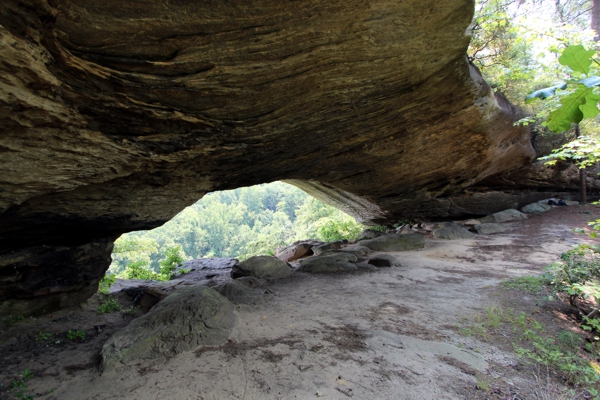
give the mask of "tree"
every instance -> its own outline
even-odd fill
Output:
[[[558,85],[538,90],[529,95],[527,100],[531,102],[536,99],[546,99],[557,95],[560,99],[560,105],[548,114],[543,124],[553,131],[559,133],[569,130],[575,124],[576,140],[566,144],[549,155],[541,158],[548,164],[554,164],[558,160],[570,160],[575,162],[579,169],[580,175],[581,203],[587,203],[586,193],[586,177],[585,168],[598,163],[600,152],[599,143],[594,139],[581,136],[579,124],[582,120],[596,117],[600,112],[598,105],[600,97],[595,91],[600,82],[600,77],[590,75],[592,64],[597,63],[593,58],[595,51],[586,49],[581,45],[567,46],[559,58],[559,63],[570,69],[570,79]]]

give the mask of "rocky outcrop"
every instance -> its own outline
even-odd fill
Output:
[[[282,279],[290,276],[293,272],[293,270],[289,264],[275,257],[265,256],[255,256],[233,266],[231,273],[232,278],[248,277],[253,277],[268,280]]]
[[[102,370],[112,369],[118,366],[127,365],[160,358],[171,357],[183,351],[190,350],[202,345],[217,345],[226,341],[235,322],[235,317],[232,303],[214,290],[200,285],[176,290],[156,305],[152,311],[134,320],[127,326],[114,334],[104,345],[102,349]]]
[[[377,0],[369,2],[346,0],[289,2],[265,1],[214,2],[5,0],[0,5],[0,286],[0,300],[26,301],[39,295],[52,296],[60,306],[90,294],[109,263],[110,243],[123,232],[157,227],[208,192],[284,179],[366,222],[384,222],[404,216],[448,216],[486,214],[531,203],[540,198],[523,199],[523,192],[506,192],[515,186],[511,173],[517,169],[541,186],[527,171],[534,154],[527,129],[513,126],[518,113],[504,98],[495,94],[464,56],[470,38],[464,33],[473,15],[473,0],[433,2]],[[19,274],[14,272],[12,260],[18,255]]]

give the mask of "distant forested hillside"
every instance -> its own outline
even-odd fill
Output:
[[[122,273],[127,265],[133,264],[158,271],[160,261],[165,259],[168,251],[172,254],[177,253],[184,259],[208,257],[233,257],[242,259],[261,254],[273,254],[277,247],[297,240],[311,238],[327,241],[355,237],[365,228],[351,217],[332,207],[325,205],[294,186],[279,182],[241,188],[235,190],[209,193],[198,202],[182,211],[170,221],[153,230],[133,232],[123,235],[116,241],[110,273]]]

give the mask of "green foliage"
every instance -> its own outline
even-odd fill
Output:
[[[596,52],[592,50],[586,50],[583,45],[574,45],[567,47],[559,58],[559,63],[572,69],[573,71],[582,73],[587,75],[590,71],[590,67],[592,63],[592,58]]]
[[[48,332],[43,331],[39,331],[37,335],[34,340],[37,342],[40,341],[45,341],[51,338],[52,336],[52,334]]]
[[[317,228],[317,239],[326,242],[331,242],[346,239],[356,239],[361,232],[363,231],[364,227],[353,220],[346,220],[320,219]]]
[[[27,400],[31,400],[35,397],[28,395],[26,395],[25,392],[27,390],[28,386],[26,383],[28,380],[34,377],[33,373],[27,368],[22,374],[21,372],[19,379],[11,381],[11,390],[14,394],[15,398]]]
[[[116,279],[116,275],[112,274],[107,274],[100,280],[99,285],[99,293],[106,295],[110,294],[110,287],[115,283]]]
[[[595,298],[597,304],[600,297],[599,293],[600,269],[600,259],[597,254],[600,254],[600,246],[584,244],[581,244],[568,251],[561,254],[560,260],[553,263],[547,269],[547,276],[553,286],[556,293],[567,295],[571,304],[577,307],[578,301],[590,296]]]
[[[553,165],[559,160],[569,160],[574,161],[579,169],[583,169],[595,165],[600,159],[600,143],[598,140],[584,136],[568,143],[553,151],[550,155],[540,158],[540,160],[546,161],[546,164]]]
[[[570,68],[570,73],[577,79],[568,79],[566,83],[535,91],[526,98],[529,103],[536,98],[546,99],[552,95],[559,95],[561,105],[549,113],[544,124],[553,131],[559,133],[569,130],[572,124],[578,124],[584,119],[594,118],[600,111],[598,107],[600,96],[595,93],[596,86],[600,83],[600,78],[587,76],[590,72],[590,67],[594,61],[592,58],[596,51],[587,50],[581,45],[572,45],[566,47],[559,58],[559,63]]]
[[[592,395],[597,396],[600,388],[600,376],[595,369],[595,363],[580,355],[580,346],[584,343],[579,334],[563,330],[554,338],[537,320],[522,313],[516,313],[511,309],[506,309],[496,306],[488,306],[484,313],[470,317],[470,322],[462,321],[461,333],[471,336],[477,336],[487,341],[494,341],[493,335],[511,336],[513,340],[512,346],[516,354],[527,362],[543,366],[550,371],[560,375],[572,386],[589,391]],[[593,346],[589,349],[594,352]]]
[[[157,273],[149,269],[145,261],[139,261],[130,263],[126,266],[124,271],[119,275],[122,279],[131,279],[154,280],[158,280],[161,276]]]
[[[165,258],[159,262],[160,268],[160,273],[162,280],[169,280],[174,276],[176,268],[184,261],[185,254],[183,252],[181,244],[176,246],[168,247],[165,251]]]
[[[534,294],[538,294],[544,290],[547,284],[546,278],[527,275],[521,277],[517,277],[510,279],[505,280],[501,283],[501,287],[505,289],[514,290],[520,290],[529,293]]]
[[[103,314],[121,310],[121,306],[118,301],[115,297],[110,296],[106,298],[106,300],[98,307],[97,312],[99,314]]]
[[[318,239],[326,241],[341,239],[353,239],[365,228],[343,212],[319,202],[296,187],[280,182],[227,191],[210,193],[193,205],[187,208],[161,227],[148,231],[127,233],[116,241],[110,272],[123,279],[165,280],[171,277],[175,265],[189,258],[220,257],[234,257],[242,260],[255,255],[273,255],[276,248],[301,239]]]
[[[12,325],[23,320],[25,317],[24,315],[20,314],[16,315],[10,315],[9,317],[8,324],[11,325]]]
[[[81,341],[85,340],[85,331],[82,329],[74,331],[75,330],[69,330],[67,333],[67,339],[71,340],[72,341]]]

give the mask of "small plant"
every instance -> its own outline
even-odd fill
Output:
[[[110,287],[115,283],[116,279],[116,275],[112,274],[107,274],[100,280],[99,285],[99,291],[101,294],[108,295],[110,292]]]
[[[72,341],[76,341],[80,340],[81,341],[85,340],[85,331],[82,329],[74,331],[73,330],[69,330],[67,333],[67,339],[68,339]]]
[[[126,266],[124,271],[120,277],[124,279],[131,279],[154,280],[158,280],[162,277],[155,272],[149,269],[146,261],[138,261],[130,263]]]
[[[489,306],[482,314],[471,317],[472,323],[459,331],[463,334],[469,334],[478,336],[487,341],[492,341],[494,332],[505,335],[511,331],[514,340],[512,344],[515,353],[526,362],[540,366],[561,376],[574,388],[587,390],[594,399],[598,398],[600,386],[600,367],[590,358],[595,358],[597,353],[594,343],[586,343],[584,349],[594,357],[583,357],[581,351],[584,344],[582,339],[578,334],[564,330],[555,337],[551,337],[537,320],[522,313],[516,314],[512,309],[503,309],[497,306]],[[476,382],[481,390],[485,390],[485,380],[480,387],[480,378]]]
[[[43,331],[39,331],[37,336],[36,336],[34,340],[37,342],[40,341],[44,341],[49,340],[52,336],[52,334],[48,332]]]
[[[186,274],[190,272],[191,270],[191,268],[183,268],[179,270],[178,273],[180,275]]]
[[[34,376],[32,372],[27,368],[23,373],[20,374],[20,378],[16,380],[12,380],[11,385],[11,389],[14,393],[14,395],[17,399],[32,400],[34,396],[26,395],[25,392],[29,386],[25,383]]]
[[[501,284],[502,288],[510,290],[520,290],[532,294],[536,295],[540,293],[545,289],[547,282],[546,278],[527,275],[523,276],[505,280]]]
[[[20,314],[18,315],[11,315],[9,318],[9,322],[8,320],[9,325],[12,325],[18,322],[23,320],[25,317],[24,315]]]
[[[130,315],[136,315],[140,308],[139,306],[132,306],[130,307],[121,311],[123,314]]]
[[[183,252],[181,244],[175,246],[166,248],[165,253],[164,251],[165,257],[163,260],[159,261],[160,269],[161,280],[169,280],[174,276],[176,268],[184,261],[185,254]]]
[[[485,391],[489,391],[490,387],[490,385],[488,381],[480,374],[477,374],[476,377],[476,388],[479,390]]]
[[[582,341],[581,336],[576,333],[565,330],[562,330],[559,334],[557,338],[559,342],[560,342],[568,348],[575,350],[579,347]]]
[[[108,297],[104,303],[99,306],[97,310],[98,314],[103,314],[121,310],[121,306],[118,301],[115,297]]]

